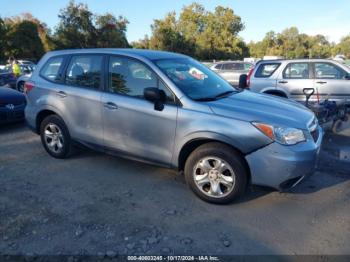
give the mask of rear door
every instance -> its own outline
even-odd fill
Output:
[[[101,89],[103,85],[102,69],[104,58],[104,56],[99,54],[79,54],[71,56],[71,57],[65,72],[64,80],[64,84],[56,85],[55,90],[57,99],[60,99],[61,111],[64,111],[64,117],[67,122],[71,134],[74,139],[92,144],[103,145],[103,124],[102,120]]]
[[[293,99],[299,101],[305,101],[305,96],[303,92],[303,88],[314,88],[314,80],[312,79],[312,75],[311,64],[308,62],[290,62],[286,66],[281,72],[277,80],[277,89],[285,91],[288,96]]]
[[[348,80],[347,73],[344,69],[330,62],[315,62],[314,65],[315,87],[319,94],[321,99],[329,98],[335,101],[341,101],[345,100],[350,101],[350,80]]]

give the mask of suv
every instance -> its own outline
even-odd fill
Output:
[[[85,49],[48,52],[41,60],[25,87],[28,104],[25,111],[26,120],[31,128],[40,135],[43,146],[50,155],[56,158],[65,158],[69,156],[74,143],[80,143],[94,149],[154,164],[184,171],[186,180],[190,187],[198,196],[207,201],[217,203],[227,203],[243,194],[248,184],[257,184],[283,189],[294,186],[313,171],[322,139],[322,131],[313,113],[295,102],[286,102],[281,99],[236,89],[208,68],[188,56],[166,52],[131,49]]]
[[[247,74],[249,71],[253,66],[253,64],[247,62],[237,61],[227,61],[223,62],[220,62],[216,63],[209,68],[214,71],[220,75],[227,81],[234,86],[238,86],[239,82],[239,76],[243,74]]]
[[[254,69],[249,72],[247,84],[250,89],[255,92],[265,93],[293,99],[299,101],[305,101],[306,98],[303,92],[303,88],[315,88],[315,93],[310,99],[310,101],[319,99],[323,100],[327,98],[336,101],[350,103],[350,68],[342,64],[332,60],[320,59],[299,59],[297,60],[286,60],[262,61],[258,62]]]

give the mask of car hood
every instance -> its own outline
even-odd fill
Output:
[[[208,104],[213,112],[213,113],[218,115],[251,122],[261,122],[269,124],[304,129],[308,129],[308,125],[314,117],[314,113],[302,105],[294,101],[270,95],[260,94],[247,91],[243,91],[219,100],[208,102]]]
[[[7,104],[11,103],[16,104],[25,102],[25,96],[21,93],[15,90],[5,87],[0,87],[0,104]]]

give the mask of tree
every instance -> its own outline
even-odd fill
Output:
[[[332,46],[323,35],[310,36],[305,34],[300,34],[296,27],[292,27],[284,30],[280,33],[276,34],[275,32],[271,31],[267,33],[262,41],[249,43],[250,54],[254,57],[262,57],[266,55],[270,55],[281,56],[291,59],[296,58],[328,58],[331,54]]]
[[[7,43],[6,47],[5,55],[17,57],[22,58],[30,58],[39,59],[44,54],[45,50],[38,33],[38,29],[37,24],[33,22],[28,20],[24,20],[19,22],[12,22],[9,20],[7,21],[9,29],[6,35],[6,39]]]
[[[108,13],[104,15],[97,16],[96,20],[97,32],[97,39],[96,43],[97,47],[130,47],[126,38],[126,32],[128,21],[124,17],[120,16],[116,19],[112,14]]]
[[[334,47],[333,54],[335,55],[340,54],[344,55],[348,58],[350,58],[350,35],[343,37],[339,43]]]
[[[55,43],[57,47],[61,49],[70,48],[84,48],[95,47],[95,42],[97,38],[97,32],[93,24],[93,14],[89,10],[86,4],[80,3],[76,5],[74,1],[70,1],[67,7],[61,10],[58,16],[60,20],[59,24],[55,33]]]
[[[128,21],[124,17],[120,16],[117,18],[109,13],[102,15],[93,14],[88,8],[87,4],[78,3],[76,5],[74,1],[70,1],[67,7],[61,10],[59,16],[60,21],[54,36],[55,41],[57,48],[63,49],[68,48],[83,48],[106,47],[129,47],[125,33],[126,33]]]
[[[151,26],[152,34],[150,38],[141,40],[132,45],[136,47],[143,47],[147,46],[152,49],[178,52],[190,55],[203,60],[214,59],[236,59],[241,58],[248,54],[248,48],[238,34],[244,27],[240,17],[234,14],[232,9],[219,6],[215,8],[214,12],[206,11],[203,6],[197,3],[192,4],[184,7],[178,18],[175,12],[168,13],[163,19],[156,19]]]
[[[2,61],[6,59],[5,54],[6,47],[7,43],[6,37],[7,33],[7,29],[3,19],[2,20],[0,16],[0,61]]]

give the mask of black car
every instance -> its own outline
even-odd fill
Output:
[[[0,87],[3,86],[7,86],[13,88],[17,87],[16,86],[17,77],[16,79],[16,77],[13,73],[9,72],[0,72]]]
[[[24,110],[26,105],[26,101],[25,96],[21,93],[15,90],[5,87],[0,87],[0,124],[8,123],[12,122],[23,121],[24,119]]]

